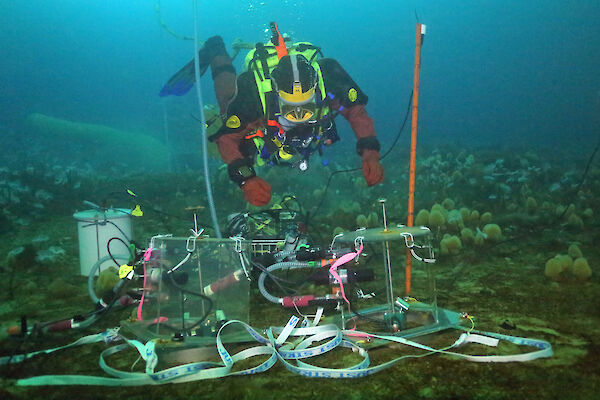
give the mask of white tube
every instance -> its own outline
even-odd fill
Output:
[[[199,58],[198,53],[199,51],[197,11],[197,0],[194,0],[193,4],[194,10],[194,61],[196,86],[196,90],[199,106],[202,137],[203,164],[207,195],[211,217],[217,238],[222,238],[221,232],[218,223],[212,192],[208,168],[208,156],[206,130],[206,124],[202,97],[200,77]]]
[[[272,265],[267,268],[265,272],[264,270],[259,277],[258,282],[258,286],[259,290],[264,297],[269,301],[274,303],[281,304],[283,300],[270,294],[265,288],[264,284],[267,274],[277,270],[286,268],[291,269],[309,268],[310,264],[306,262],[281,262]]]

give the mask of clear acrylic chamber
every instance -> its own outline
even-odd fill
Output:
[[[214,343],[217,332],[222,324],[229,320],[249,321],[249,277],[250,265],[249,260],[250,242],[230,239],[190,238],[160,236],[152,239],[152,251],[145,264],[144,298],[142,307],[136,322],[125,322],[124,327],[134,333],[137,337],[147,340],[158,338],[173,341],[181,340],[191,344]]]
[[[435,260],[430,241],[430,230],[426,227],[409,227],[400,225],[396,227],[365,229],[344,233],[335,238],[334,246],[340,248],[349,247],[354,249],[362,244],[363,250],[357,262],[348,268],[354,268],[358,271],[368,269],[372,271],[374,279],[357,285],[350,301],[353,305],[349,311],[346,307],[340,307],[339,324],[345,328],[356,328],[360,330],[372,332],[387,332],[406,337],[417,336],[445,329],[458,323],[459,314],[438,307],[436,294],[435,279],[431,266]],[[407,286],[406,262],[409,257],[411,264],[410,282]]]

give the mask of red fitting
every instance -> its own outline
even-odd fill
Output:
[[[66,320],[60,321],[55,323],[48,326],[47,330],[50,331],[60,331],[70,329],[72,328],[72,322],[71,318]]]
[[[294,305],[298,307],[304,307],[309,305],[309,302],[315,299],[315,295],[306,295],[304,296],[284,297],[282,303],[283,307],[288,308],[294,307]]]

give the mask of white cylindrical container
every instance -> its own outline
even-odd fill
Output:
[[[105,211],[93,210],[89,210],[77,212],[73,215],[78,222],[78,233],[80,264],[81,275],[88,276],[93,266],[99,259],[108,255],[107,244],[113,238],[118,238],[122,240],[112,240],[110,243],[110,252],[113,256],[118,255],[129,254],[129,250],[127,246],[132,238],[131,214],[131,210],[120,208],[112,208]],[[110,266],[116,266],[114,262],[109,259],[101,264],[97,274]],[[127,245],[123,244],[122,239]]]

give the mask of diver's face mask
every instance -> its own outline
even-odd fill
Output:
[[[286,120],[292,123],[302,123],[309,122],[315,116],[316,112],[316,105],[314,101],[314,96],[310,101],[303,104],[293,104],[287,103],[280,98],[279,103],[281,115]]]
[[[273,72],[271,76],[278,94],[280,114],[288,122],[295,124],[309,122],[315,116],[316,106],[315,102],[317,83],[317,75],[314,69],[305,58],[299,55],[290,55],[283,59]]]

